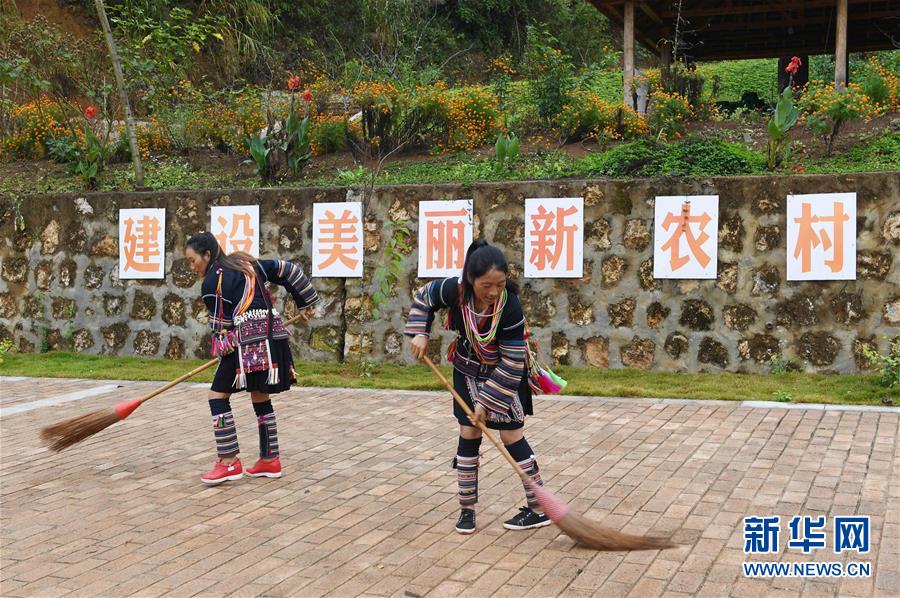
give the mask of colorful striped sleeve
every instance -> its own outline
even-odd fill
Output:
[[[217,267],[208,271],[201,284],[202,297],[210,318],[210,325],[214,330],[223,329],[229,329],[233,327],[233,319],[234,303],[226,296],[218,298],[217,291],[220,269]],[[231,288],[227,285],[232,281],[228,276],[229,272],[224,272],[223,277],[223,295]]]
[[[268,281],[284,287],[292,296],[298,308],[303,309],[314,304],[319,300],[319,296],[300,266],[285,260],[260,260],[259,264],[265,273]]]
[[[454,277],[432,281],[419,288],[414,297],[405,328],[403,333],[408,336],[429,335],[435,312],[440,309],[449,307],[456,300],[458,279]]]
[[[475,402],[481,405],[489,412],[510,417],[510,407],[522,381],[525,372],[527,352],[525,337],[525,321],[521,306],[516,296],[511,293],[501,319],[501,328],[498,332],[497,339],[500,361],[484,384],[478,397],[474,397]]]

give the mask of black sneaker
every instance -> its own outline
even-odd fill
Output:
[[[463,508],[461,512],[455,528],[458,533],[463,534],[470,534],[474,532],[476,528],[475,511],[474,509]]]
[[[518,514],[504,523],[504,527],[511,530],[521,530],[532,529],[546,526],[551,524],[551,521],[547,515],[543,513],[539,514],[533,511],[528,507],[521,507]]]

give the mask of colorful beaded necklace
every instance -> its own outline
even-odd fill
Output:
[[[497,359],[492,359],[491,354],[496,355],[496,348],[491,346],[494,342],[500,327],[502,312],[507,300],[507,292],[505,288],[494,303],[492,313],[480,314],[475,311],[474,297],[470,299],[469,304],[462,306],[461,310],[467,338],[470,344],[483,363],[495,363]],[[477,319],[480,316],[484,317],[491,316],[490,327],[484,332],[480,332]]]

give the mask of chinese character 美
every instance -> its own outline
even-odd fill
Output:
[[[748,517],[744,518],[744,536],[745,542],[744,549],[744,553],[777,553],[779,549],[780,516],[773,516],[771,517]]]
[[[330,210],[325,210],[325,218],[318,220],[321,227],[321,240],[322,246],[321,253],[328,258],[317,266],[323,270],[338,261],[351,269],[356,269],[359,260],[351,257],[359,252],[357,230],[358,218],[349,209],[345,209],[339,218]]]

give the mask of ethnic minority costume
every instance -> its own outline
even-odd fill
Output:
[[[202,283],[202,295],[209,312],[212,331],[212,351],[220,360],[211,388],[215,392],[226,394],[242,391],[275,394],[288,390],[296,379],[287,331],[280,315],[274,307],[266,283],[272,283],[285,287],[299,309],[304,309],[319,301],[317,293],[299,266],[285,260],[256,260],[254,264],[256,275],[255,281],[243,272],[227,269],[214,261],[210,263]],[[239,452],[235,425],[229,399],[211,399],[210,404],[219,459],[235,457]],[[270,401],[253,404],[258,419],[261,459],[275,459],[279,454],[274,410]]]
[[[406,336],[429,335],[436,311],[447,308],[445,328],[458,333],[447,357],[454,365],[453,382],[456,391],[473,410],[476,403],[486,409],[488,429],[510,430],[523,428],[525,416],[533,414],[532,389],[529,383],[527,360],[526,321],[520,301],[516,294],[505,291],[494,305],[481,314],[475,312],[474,301],[463,302],[462,287],[457,277],[428,282],[415,295],[404,332]],[[482,439],[466,439],[460,436],[457,453],[452,466],[457,469],[460,505],[464,510],[472,508],[477,502],[479,449]],[[538,484],[542,485],[541,477],[531,448],[524,438],[505,447],[518,463]],[[453,413],[460,425],[472,426],[465,412],[453,401]],[[533,494],[526,485],[525,490],[529,509],[540,508]]]
[[[484,407],[488,414],[487,426],[492,429],[515,429],[523,427],[525,415],[533,415],[532,391],[528,383],[526,367],[527,348],[525,338],[525,318],[518,296],[507,292],[505,304],[497,304],[481,316],[475,313],[473,304],[465,305],[461,302],[461,288],[457,277],[430,282],[420,289],[415,296],[404,333],[409,336],[429,335],[436,311],[440,309],[448,309],[445,328],[458,333],[448,357],[454,364],[453,379],[455,389],[473,410],[474,402]],[[461,425],[471,425],[464,411],[454,402],[454,415]],[[478,338],[493,332],[490,342],[479,342]],[[468,327],[472,324],[478,325],[477,332]]]

